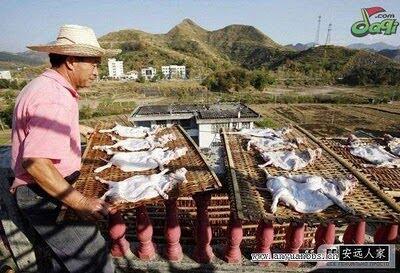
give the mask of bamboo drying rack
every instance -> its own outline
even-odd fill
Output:
[[[255,150],[246,151],[247,140],[239,134],[222,130],[221,135],[226,150],[231,181],[228,186],[234,211],[239,219],[273,221],[280,223],[295,222],[304,222],[311,226],[321,223],[333,222],[337,225],[343,225],[349,222],[357,221],[362,218],[369,222],[398,222],[400,218],[400,210],[398,205],[386,195],[358,173],[344,165],[330,149],[321,143],[308,132],[299,126],[295,126],[288,137],[307,137],[307,148],[323,148],[322,158],[318,159],[315,163],[300,170],[291,172],[293,174],[310,174],[322,176],[328,178],[342,177],[348,175],[357,176],[358,182],[352,195],[344,197],[344,201],[355,211],[357,215],[350,215],[335,205],[328,208],[322,212],[310,214],[302,214],[280,204],[275,215],[270,212],[270,206],[272,202],[272,198],[269,192],[258,188],[265,188],[266,177],[264,172],[257,166],[264,162]],[[267,170],[272,175],[284,175],[290,173],[268,165]]]
[[[184,156],[170,162],[166,167],[172,172],[180,168],[185,167],[188,171],[186,175],[187,181],[179,184],[179,186],[175,188],[168,193],[170,198],[177,198],[181,196],[191,196],[196,193],[216,190],[222,187],[220,182],[214,171],[210,168],[195,142],[190,138],[182,127],[178,125],[162,129],[156,136],[158,137],[162,135],[172,133],[176,136],[176,140],[171,141],[164,146],[173,149],[187,146],[188,150]],[[95,175],[107,180],[121,181],[134,175],[148,175],[158,173],[158,170],[153,170],[138,172],[123,172],[118,167],[114,166],[97,174],[93,173],[95,169],[105,164],[104,159],[110,157],[103,151],[92,149],[96,145],[108,145],[112,144],[111,137],[106,134],[99,133],[97,130],[105,125],[100,125],[96,127],[96,131],[89,139],[82,158],[81,174],[73,186],[86,197],[99,198],[104,194],[108,186],[96,180]],[[162,203],[165,200],[160,196],[150,199],[148,199],[133,203],[128,202],[111,205],[121,211],[131,210],[136,207],[152,204]],[[73,218],[73,214],[67,209],[67,214],[60,218],[69,217]]]

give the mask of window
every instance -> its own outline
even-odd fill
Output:
[[[137,122],[137,125],[140,126],[147,127],[151,127],[151,122],[149,121],[141,121]]]
[[[220,131],[220,129],[225,128],[229,128],[229,124],[227,123],[221,123],[219,124],[212,124],[211,129],[212,133],[219,133]]]
[[[156,120],[156,124],[159,125],[166,125],[166,121],[164,120]]]
[[[182,127],[186,129],[190,129],[192,126],[192,124],[191,119],[186,119],[184,120],[180,120],[180,123]]]
[[[245,128],[250,129],[250,122],[246,122],[242,123],[242,128]]]

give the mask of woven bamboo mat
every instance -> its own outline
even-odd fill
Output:
[[[389,204],[388,204],[365,184],[359,181],[352,194],[343,198],[347,205],[355,210],[356,215],[351,215],[345,212],[335,205],[330,207],[322,212],[310,214],[302,214],[280,204],[275,215],[270,212],[270,207],[272,200],[270,193],[265,190],[258,190],[255,188],[265,188],[266,179],[265,174],[257,165],[264,163],[258,152],[253,150],[247,151],[246,148],[247,140],[240,135],[222,131],[221,135],[227,152],[229,168],[232,179],[229,185],[229,192],[232,197],[233,203],[233,207],[239,219],[258,220],[256,219],[272,220],[279,222],[286,222],[299,221],[308,223],[311,226],[316,224],[330,221],[339,225],[362,218],[370,222],[388,222],[399,221],[400,217],[400,213]],[[290,172],[294,174],[309,174],[322,176],[328,178],[341,177],[352,174],[349,170],[342,165],[332,156],[324,150],[322,157],[312,165],[297,171]],[[287,175],[289,172],[269,166],[266,168],[271,175]],[[298,130],[293,129],[289,136],[290,138],[306,136]],[[307,148],[319,148],[318,144],[307,138]]]
[[[171,161],[166,167],[172,172],[180,168],[185,167],[188,171],[186,175],[187,181],[179,184],[180,185],[169,193],[170,198],[176,198],[179,196],[190,196],[195,193],[213,190],[221,187],[221,184],[214,172],[210,169],[195,143],[193,141],[180,126],[173,126],[169,128],[163,128],[157,135],[157,137],[166,134],[172,133],[176,136],[176,140],[170,142],[164,146],[173,149],[179,147],[188,147],[187,153],[178,159]],[[114,166],[97,174],[93,170],[105,164],[102,158],[107,159],[111,158],[103,151],[91,149],[96,145],[108,145],[112,144],[111,137],[106,134],[98,133],[97,130],[91,137],[89,141],[82,160],[81,174],[74,187],[84,195],[88,197],[101,197],[106,191],[108,186],[94,179],[96,175],[104,179],[114,181],[121,181],[134,175],[142,174],[146,175],[158,173],[160,170],[153,170],[138,172],[123,172],[118,167]],[[113,206],[120,210],[126,210],[143,205],[162,202],[163,198],[159,196],[155,198],[141,201],[134,203],[122,203]]]
[[[364,174],[371,180],[375,182],[382,190],[393,193],[393,195],[400,196],[400,168],[382,168],[364,167],[363,164],[369,164],[371,163],[361,158],[355,156],[351,154],[349,149],[345,146],[347,141],[346,139],[340,138],[321,138],[320,141],[326,145],[341,157],[348,162],[355,168]],[[369,138],[363,138],[361,142],[368,143],[375,143],[380,145],[385,146],[385,144],[383,140],[379,138],[375,139]]]

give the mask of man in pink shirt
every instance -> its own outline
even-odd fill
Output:
[[[56,220],[62,204],[72,207],[83,219],[95,221],[108,216],[108,206],[104,201],[85,197],[70,185],[78,178],[81,161],[80,134],[78,102],[79,96],[77,89],[90,86],[98,75],[98,66],[101,56],[111,53],[100,47],[92,29],[74,25],[66,25],[61,27],[57,40],[54,44],[49,45],[29,46],[34,50],[48,53],[52,67],[28,84],[20,93],[17,99],[13,116],[12,141],[12,166],[15,178],[10,190],[15,193],[18,206],[31,225],[41,236],[54,252],[55,258],[52,262],[53,272],[114,272],[114,267],[108,253],[105,242],[93,222],[67,223],[57,224]]]

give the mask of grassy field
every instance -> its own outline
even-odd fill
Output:
[[[359,132],[376,136],[383,136],[383,134],[388,133],[394,136],[400,136],[400,104],[389,104],[376,106],[354,105],[308,104],[251,104],[250,107],[267,118],[261,123],[273,127],[281,125],[285,125],[285,121],[282,117],[292,120],[310,131],[317,136],[347,136],[351,133]],[[102,121],[119,120],[116,115],[108,115],[85,119],[81,119],[81,123],[94,127],[98,123]],[[10,144],[11,130],[0,131],[0,145]],[[152,100],[152,102],[159,103],[168,103],[168,100],[161,100]],[[131,111],[126,111],[127,115]]]
[[[336,135],[345,135],[357,131],[380,136],[387,133],[399,136],[400,112],[400,102],[385,103],[393,98],[397,98],[399,91],[394,87],[352,87],[340,86],[296,87],[269,86],[263,92],[247,89],[240,92],[227,93],[211,92],[207,90],[197,81],[163,81],[155,83],[149,82],[144,83],[113,81],[102,81],[95,83],[91,88],[79,90],[81,97],[79,102],[81,115],[81,122],[93,125],[104,117],[126,114],[129,115],[137,105],[194,103],[241,102],[250,105],[257,111],[273,120],[278,121],[285,117],[300,124],[314,133],[321,136]],[[0,90],[0,109],[6,109],[10,103],[17,95],[19,91]],[[5,118],[13,112],[2,110],[4,115],[0,117],[7,126],[10,120]],[[0,143],[5,143],[9,137],[9,133],[0,133]],[[269,120],[265,120],[265,124],[274,124]]]
[[[143,83],[131,82],[109,81],[103,81],[96,83],[89,89],[80,90],[82,101],[91,103],[111,100],[115,101],[134,100],[146,105],[148,99],[162,98],[166,101],[183,103],[195,101],[205,103],[211,103],[219,101],[238,101],[255,104],[276,102],[279,103],[340,103],[344,104],[371,103],[387,102],[393,99],[400,99],[400,91],[396,87],[384,86],[359,87],[337,86],[311,86],[305,87],[301,86],[285,87],[286,86],[273,85],[266,87],[264,91],[258,91],[250,88],[244,89],[239,92],[211,92],[201,85],[199,81],[189,80],[187,81],[162,81],[154,83],[150,82]]]

